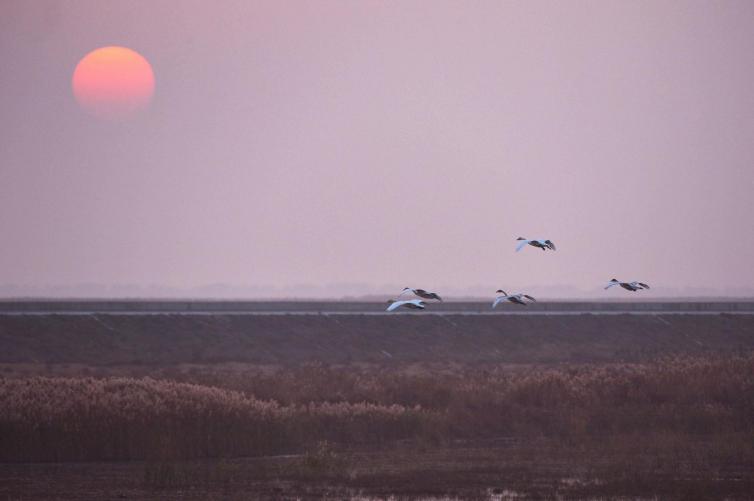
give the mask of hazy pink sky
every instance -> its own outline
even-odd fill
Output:
[[[754,285],[754,1],[441,2],[59,1],[3,1],[0,5],[0,284],[39,287],[86,283],[150,285],[187,289],[213,283],[261,287],[348,283],[443,288],[531,286],[545,292],[551,284],[597,290],[609,278],[646,281],[661,288],[712,287],[723,293]],[[120,44],[138,51],[153,64],[157,85],[152,107],[139,117],[121,124],[100,121],[79,110],[69,85],[76,62],[92,48]],[[553,239],[558,252],[514,251],[517,236]]]

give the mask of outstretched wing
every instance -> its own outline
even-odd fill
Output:
[[[408,301],[396,301],[391,304],[390,304],[386,310],[387,311],[393,311],[395,310],[407,302]]]
[[[618,285],[621,283],[616,281],[611,281],[604,289],[606,290],[613,286]]]
[[[516,248],[516,252],[518,252],[531,241],[527,240],[521,240],[517,247]]]
[[[402,289],[404,290],[399,294],[399,297],[407,293],[413,292],[411,288],[406,287],[406,288]]]
[[[492,308],[494,308],[501,302],[507,300],[508,296],[507,295],[505,296],[500,296],[495,299],[492,305]]]
[[[545,242],[544,242],[547,246],[548,247],[552,250],[556,250],[556,248],[554,244],[551,240],[545,240]]]
[[[536,299],[533,297],[529,295],[525,294],[523,294],[523,298],[524,297],[534,302],[536,302]]]
[[[650,286],[644,283],[638,282],[638,286],[639,285],[644,288],[646,289],[650,289]]]

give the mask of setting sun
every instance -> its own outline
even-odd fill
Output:
[[[151,65],[142,55],[128,48],[115,46],[110,46],[94,50],[81,59],[75,69],[72,79],[73,92],[77,101],[85,110],[98,117],[108,119],[125,119],[148,106],[154,93],[155,81]]]

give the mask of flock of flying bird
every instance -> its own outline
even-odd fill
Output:
[[[423,310],[426,306],[424,299],[434,299],[442,302],[442,298],[436,293],[427,291],[423,289],[416,289],[405,287],[398,297],[411,293],[423,299],[399,300],[388,300],[389,305],[386,311],[394,311],[400,308]],[[492,303],[492,308],[495,308],[500,302],[506,301],[520,305],[528,305],[527,301],[536,303],[536,299],[530,295],[522,293],[509,294],[502,289],[498,289],[495,294],[499,294]],[[552,241],[548,239],[526,239],[519,236],[516,252],[521,251],[527,244],[543,251],[551,250],[555,252],[556,248]],[[630,282],[621,282],[613,277],[604,289],[606,290],[617,285],[628,291],[635,292],[641,290],[651,288],[645,283],[636,281]]]

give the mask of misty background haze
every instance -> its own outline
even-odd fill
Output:
[[[408,285],[459,296],[491,295],[496,288],[521,288],[545,297],[618,297],[622,291],[601,291],[610,278],[645,281],[654,287],[640,296],[754,296],[754,198],[754,3],[745,1],[559,2],[430,2],[64,1],[32,2],[5,0],[0,9],[0,296],[218,297],[334,297],[394,293]],[[151,109],[122,123],[100,121],[80,110],[71,92],[71,75],[81,56],[106,44],[128,46],[145,56],[153,66],[157,86]],[[553,239],[559,250],[545,253],[531,247],[514,253],[517,237]]]

